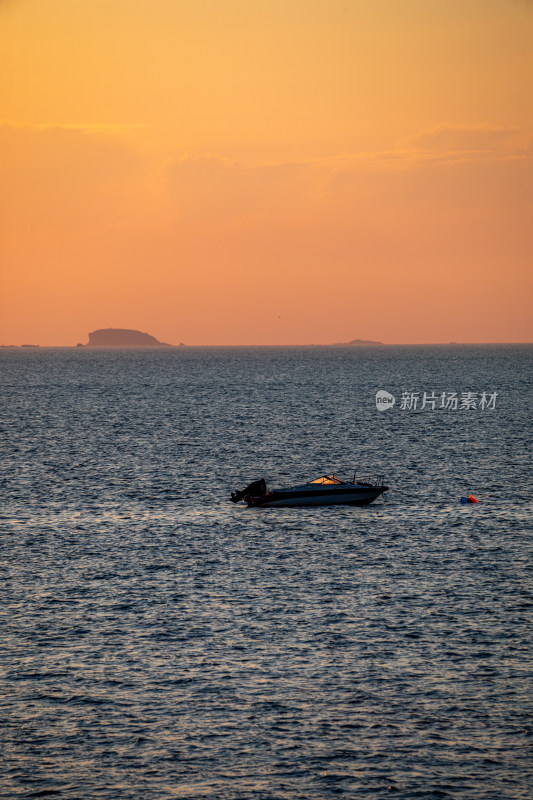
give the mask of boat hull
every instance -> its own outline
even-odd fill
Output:
[[[376,487],[374,488],[357,488],[326,490],[316,491],[312,490],[290,491],[274,491],[259,498],[250,498],[248,504],[253,507],[291,507],[314,506],[347,505],[366,505],[375,501],[388,487]]]

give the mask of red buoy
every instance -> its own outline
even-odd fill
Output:
[[[471,494],[467,497],[469,503],[477,503],[479,502],[476,497],[472,494]]]

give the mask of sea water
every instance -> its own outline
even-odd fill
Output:
[[[531,798],[533,733],[531,679],[531,348],[526,346],[458,346],[452,347],[184,348],[156,350],[5,349],[0,352],[1,387],[1,670],[0,731],[2,796],[154,800],[158,798],[300,800],[339,797],[451,798],[493,800]],[[354,473],[382,474],[390,490],[371,506],[255,510],[228,502],[230,493],[263,476],[272,488],[300,483],[331,471],[348,480]],[[381,412],[374,401],[378,391],[388,391],[396,402]],[[459,503],[471,492],[481,501],[476,505]]]

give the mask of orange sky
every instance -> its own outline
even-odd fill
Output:
[[[533,132],[533,2],[525,0],[134,0],[0,0],[0,344],[75,345],[101,326],[137,328],[173,344],[292,344],[341,342],[358,337],[392,342],[532,341]]]

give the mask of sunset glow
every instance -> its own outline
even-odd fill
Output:
[[[0,344],[74,345],[98,327],[136,328],[172,344],[324,344],[363,338],[393,343],[531,341],[533,134],[533,3],[522,0],[379,0],[136,0],[4,0],[0,5],[0,259],[2,264]]]

